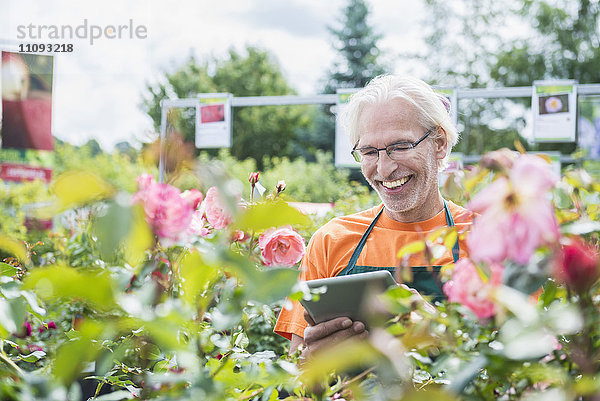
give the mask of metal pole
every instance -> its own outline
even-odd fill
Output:
[[[165,179],[165,163],[166,159],[165,150],[166,133],[167,125],[167,120],[168,106],[164,105],[161,100],[161,125],[160,129],[159,164],[159,183],[163,183]]]

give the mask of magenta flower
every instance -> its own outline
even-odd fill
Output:
[[[553,275],[560,281],[578,293],[582,293],[590,289],[596,282],[600,276],[600,258],[597,248],[587,243],[579,237],[565,239],[565,243],[553,264]]]
[[[222,229],[228,226],[232,221],[232,217],[228,210],[225,207],[220,198],[218,191],[216,187],[212,187],[207,191],[204,203],[204,209],[207,220],[214,229]]]
[[[496,312],[496,308],[492,298],[492,291],[501,284],[503,280],[503,273],[504,269],[501,265],[495,264],[490,265],[491,275],[486,282],[483,280],[475,266],[469,258],[462,258],[456,264],[452,275],[452,279],[444,284],[443,290],[449,301],[462,304],[471,310],[480,319],[488,318],[494,316]]]
[[[480,215],[475,220],[471,231],[466,238],[471,258],[476,262],[500,263],[507,259],[523,264],[527,264],[532,255],[538,247],[556,242],[559,237],[558,227],[548,193],[558,179],[551,171],[548,164],[538,157],[529,155],[520,155],[513,165],[508,178],[500,177],[473,198],[467,207]]]
[[[290,227],[276,228],[267,229],[259,238],[259,245],[265,266],[292,266],[299,262],[304,255],[305,251],[305,239]]]
[[[138,184],[141,188],[132,198],[132,202],[137,203],[142,203],[144,209],[146,220],[151,226],[158,237],[160,237],[163,243],[168,246],[182,239],[189,225],[193,212],[192,202],[183,198],[179,189],[167,184],[156,183],[152,177],[147,175],[143,175],[138,178]]]

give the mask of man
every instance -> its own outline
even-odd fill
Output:
[[[375,78],[364,88],[352,96],[343,117],[354,148],[353,155],[360,163],[362,173],[381,199],[382,205],[351,215],[334,219],[319,229],[311,239],[301,265],[301,279],[306,280],[385,269],[393,271],[398,264],[397,252],[405,244],[424,239],[428,233],[441,226],[456,226],[460,232],[471,224],[472,213],[443,199],[439,191],[438,172],[446,166],[449,153],[458,140],[458,134],[448,113],[446,99],[438,95],[424,82],[415,78],[386,75]],[[275,327],[275,332],[291,340],[290,353],[295,353],[300,345],[304,346],[303,356],[327,347],[334,342],[356,336],[363,337],[367,335],[364,324],[344,317],[317,324],[305,321],[309,319],[299,302],[294,302],[291,310],[283,309]],[[413,266],[414,288],[432,295],[442,294],[430,271],[424,266],[430,264],[423,255],[412,255],[408,266]],[[467,252],[462,240],[453,250],[434,262],[437,267],[451,263]]]

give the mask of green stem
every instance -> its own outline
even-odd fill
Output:
[[[3,350],[1,350],[0,353],[0,360],[5,363],[17,374],[22,377],[23,375],[23,371],[7,356]],[[3,347],[3,343],[4,342],[0,341],[0,347]]]

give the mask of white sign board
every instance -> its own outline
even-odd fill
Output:
[[[347,167],[356,168],[361,166],[356,162],[351,153],[354,145],[350,143],[350,139],[348,133],[346,133],[342,123],[341,124],[340,117],[348,102],[351,95],[360,89],[354,88],[349,89],[337,89],[336,116],[335,137],[334,160],[335,167]]]
[[[231,103],[232,94],[226,93],[214,93],[212,94],[204,94],[198,95],[198,101],[196,112],[196,125],[195,146],[198,148],[227,148],[231,147],[232,139],[232,126]]]
[[[567,81],[534,81],[532,100],[534,142],[575,142],[576,134],[576,116],[577,88],[575,80]]]

